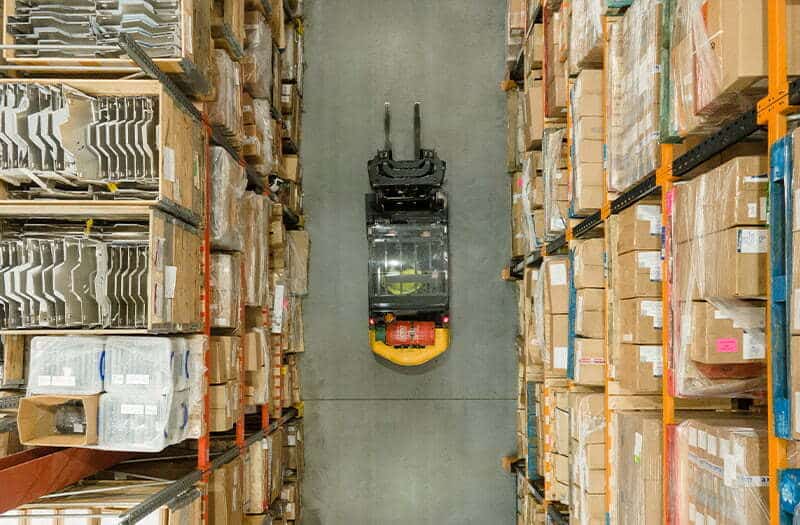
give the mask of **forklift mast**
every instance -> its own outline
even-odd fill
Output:
[[[390,106],[386,102],[384,120],[385,145],[368,163],[368,173],[372,192],[366,195],[366,217],[369,252],[369,309],[370,341],[374,352],[398,364],[415,365],[428,361],[446,350],[449,340],[449,272],[448,211],[446,193],[442,190],[447,166],[434,149],[422,149],[421,144],[421,123],[419,102],[414,105],[414,159],[398,161],[394,158],[390,136],[391,128]]]

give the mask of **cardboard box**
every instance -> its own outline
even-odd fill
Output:
[[[660,251],[637,251],[626,252],[618,257],[620,271],[623,278],[619,280],[618,296],[622,299],[628,299],[638,297],[662,297],[662,260]]]
[[[299,156],[290,154],[283,154],[283,161],[284,173],[282,174],[284,179],[295,183],[299,183],[301,179],[301,172]]]
[[[268,403],[269,395],[269,383],[270,369],[266,365],[254,371],[247,371],[245,374],[246,383],[245,388],[245,405],[251,406],[256,405],[262,405]]]
[[[569,484],[570,480],[569,471],[569,455],[553,454],[553,461],[555,473],[555,478],[558,483]]]
[[[605,290],[593,288],[580,289],[576,291],[575,330],[576,335],[589,338],[600,339],[604,338],[605,328],[605,321],[604,317],[605,307]]]
[[[697,362],[710,365],[755,365],[742,368],[731,376],[740,378],[753,377],[763,374],[763,366],[765,359],[765,341],[764,326],[766,309],[762,303],[746,303],[725,305],[723,309],[717,309],[713,304],[706,302],[695,302],[691,304],[693,333],[689,354],[691,359]],[[761,328],[745,331],[742,326],[750,326],[754,323],[760,324]]]
[[[601,238],[576,241],[573,254],[574,274],[574,284],[577,289],[588,288],[605,288],[604,263],[605,255],[604,240]]]
[[[71,447],[97,444],[97,434],[99,393],[94,395],[43,395],[27,397],[20,400],[17,416],[17,423],[20,442],[25,445],[34,446],[52,446]],[[75,404],[75,407],[64,408],[60,410],[79,410],[83,415],[83,422],[74,422],[70,430],[75,433],[66,434],[59,431],[56,426],[59,407],[66,403]]]
[[[209,351],[210,355],[209,382],[213,384],[223,383],[236,378],[238,374],[238,354],[240,346],[240,341],[239,337],[231,336],[212,336],[210,340]]]
[[[283,484],[284,461],[283,454],[284,428],[280,427],[274,432],[268,436],[269,444],[269,451],[270,475],[269,479],[270,491],[270,503],[276,500],[280,495]]]
[[[208,487],[209,523],[213,525],[238,525],[243,522],[244,492],[244,474],[243,461],[241,457],[237,457],[220,468],[213,470],[211,476]]]
[[[622,342],[646,345],[659,345],[662,341],[661,331],[663,319],[662,303],[661,299],[641,298],[620,300],[620,327],[622,331]]]
[[[616,367],[616,377],[622,388],[634,394],[661,394],[662,390],[663,362],[663,347],[656,345],[643,345],[623,344],[621,347],[622,357]]]
[[[230,429],[238,418],[240,410],[239,403],[239,383],[235,379],[222,384],[209,386],[210,411],[210,431],[224,431]]]
[[[544,25],[540,23],[538,24],[534,24],[528,36],[526,44],[526,51],[525,58],[526,66],[535,69],[541,68],[544,56]]]
[[[575,376],[574,383],[586,386],[603,386],[605,379],[605,360],[604,339],[595,339],[575,338]]]
[[[584,469],[584,475],[577,477],[576,483],[583,493],[595,495],[605,495],[606,490],[605,483],[605,469]],[[603,506],[603,513],[605,513],[605,506]]]
[[[659,204],[643,202],[635,204],[619,213],[619,238],[616,253],[621,254],[636,250],[661,250],[661,209]]]
[[[545,323],[547,350],[550,360],[547,372],[549,377],[565,377],[568,361],[568,315],[564,314],[557,315],[546,315]]]
[[[526,77],[525,87],[526,121],[530,140],[528,145],[528,149],[541,146],[544,128],[544,112],[542,111],[543,97],[543,85],[540,71],[535,70]]]
[[[251,372],[256,371],[265,365],[269,350],[269,344],[268,335],[263,327],[247,331],[244,336],[244,361],[245,371]]]
[[[554,427],[553,425],[554,435],[553,452],[558,454],[569,455],[570,453],[570,417],[568,411],[557,408],[554,412]]]
[[[730,160],[700,176],[675,186],[675,195],[673,237],[678,244],[737,226],[760,226],[766,224],[767,216],[768,181],[768,159],[763,156],[740,156]]]
[[[656,412],[616,412],[616,448],[617,452],[614,456],[615,463],[612,468],[616,474],[617,488],[615,492],[617,517],[618,523],[633,523],[645,525],[660,525],[662,521],[662,424],[660,411]]]
[[[708,271],[702,272],[695,270],[700,279],[699,285],[702,297],[766,298],[768,231],[762,227],[736,227],[708,235],[700,246],[701,250],[704,245],[708,251],[700,253],[708,257],[703,267]],[[725,271],[717,271],[724,267]]]
[[[545,288],[545,312],[552,314],[568,314],[568,261],[566,257],[560,256],[547,256],[542,265]]]
[[[268,508],[269,493],[268,492],[268,442],[265,438],[250,445],[247,449],[247,454],[249,461],[247,466],[248,472],[248,482],[245,488],[248,493],[247,503],[245,506],[244,512],[248,514],[258,514],[266,512]]]

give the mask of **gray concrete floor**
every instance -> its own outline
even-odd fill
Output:
[[[514,520],[514,487],[511,479],[500,471],[499,459],[514,449],[516,362],[514,351],[515,297],[513,287],[499,280],[500,269],[509,252],[509,189],[504,170],[504,99],[498,85],[503,69],[503,36],[505,1],[489,0],[306,0],[307,21],[303,159],[307,226],[312,236],[310,294],[304,304],[306,347],[302,368],[306,418],[307,471],[303,491],[306,525],[415,524],[505,524]],[[369,188],[365,164],[382,143],[383,101],[392,102],[395,155],[406,159],[412,155],[412,104],[422,102],[424,147],[435,147],[446,161],[451,223],[451,349],[436,361],[415,369],[398,368],[371,355],[367,340],[366,248],[363,197]]]

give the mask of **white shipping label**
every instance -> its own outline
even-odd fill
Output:
[[[164,146],[162,150],[163,164],[163,173],[165,180],[173,183],[176,181],[175,170],[175,153],[172,147]]]
[[[636,254],[638,267],[649,269],[649,277],[650,281],[661,281],[662,267],[661,255],[660,251],[643,251]]]
[[[759,203],[760,201],[760,214],[759,219],[762,221],[767,221],[767,212],[768,208],[767,203],[768,201],[766,197],[761,197]]]
[[[761,359],[765,359],[765,335],[763,331],[744,332],[742,341],[743,347],[743,358],[746,360]]]
[[[80,423],[74,423],[73,426],[73,431],[80,434],[84,433],[84,425]]]
[[[71,387],[76,386],[76,376],[52,376],[52,386],[56,386]]]
[[[661,210],[660,206],[654,205],[643,205],[639,204],[636,209],[636,216],[637,220],[649,221],[649,231],[650,235],[661,235]]]
[[[177,273],[177,267],[173,266],[167,265],[164,271],[164,294],[165,298],[169,299],[173,299],[175,297],[175,293]]]
[[[738,231],[737,242],[737,252],[747,254],[767,253],[768,242],[767,229],[742,229]]]
[[[641,463],[641,457],[643,445],[643,437],[641,433],[637,432],[635,433],[634,450],[634,463]]]
[[[113,385],[114,384],[121,385],[125,383],[125,375],[123,374],[112,374],[111,380]]]
[[[642,301],[640,304],[640,315],[651,317],[653,320],[653,328],[658,329],[662,329],[662,305],[661,301]]]
[[[132,385],[150,385],[150,375],[146,374],[125,374],[125,384]]]
[[[50,386],[52,383],[52,376],[46,375],[39,375],[37,379],[37,382],[38,386]]]
[[[625,342],[629,342],[633,341],[633,336],[631,333],[627,333],[623,335],[623,341]]]
[[[283,307],[285,290],[285,286],[281,284],[275,286],[274,295],[273,308],[271,313],[272,315],[272,321],[271,332],[277,334],[282,333],[283,319]]]
[[[567,347],[554,347],[553,352],[553,369],[566,369],[567,367],[568,356]]]
[[[652,375],[655,377],[662,377],[663,375],[663,363],[664,362],[661,361],[652,363],[652,371],[653,369]]]
[[[193,30],[194,28],[192,24],[192,14],[189,13],[185,14],[184,13],[185,21],[186,34],[184,38],[186,54],[193,55]]]
[[[144,411],[145,409],[144,405],[140,404],[120,404],[120,413],[124,415],[144,415]]]
[[[713,456],[717,455],[718,442],[717,437],[712,435],[708,435],[707,438],[706,450],[709,455]]]
[[[730,441],[724,438],[720,437],[718,440],[718,454],[720,458],[724,458],[728,454],[730,453]]]
[[[145,415],[154,416],[158,415],[158,407],[157,405],[147,404],[149,405],[145,405],[145,412],[144,410]]]
[[[737,474],[736,461],[734,456],[730,454],[723,456],[723,472],[724,484],[729,487],[734,486]]]
[[[294,435],[289,435],[287,439],[288,445],[289,446],[296,446],[297,442],[296,436]]]
[[[639,346],[639,356],[640,362],[646,362],[653,363],[662,361],[662,347],[660,346],[646,345],[648,346]]]
[[[747,217],[750,218],[757,218],[758,216],[758,207],[757,203],[753,202],[748,202],[747,205]]]
[[[566,264],[562,263],[557,264],[553,264],[549,266],[550,274],[550,284],[554,286],[562,286],[567,284],[567,277]]]

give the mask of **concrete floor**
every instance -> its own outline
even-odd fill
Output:
[[[497,85],[503,73],[503,35],[505,2],[491,0],[306,0],[306,62],[303,158],[307,226],[312,236],[310,294],[304,303],[306,347],[302,368],[306,418],[307,471],[303,491],[306,525],[415,524],[504,524],[514,520],[514,484],[499,468],[499,459],[514,450],[516,367],[514,344],[516,304],[513,286],[499,280],[500,269],[509,252],[509,189],[504,170],[504,98]],[[367,343],[366,247],[363,196],[369,189],[365,164],[382,143],[383,101],[392,102],[395,157],[409,158],[412,153],[412,104],[422,102],[423,146],[436,148],[447,164],[451,233],[451,347],[442,358],[419,368],[401,369],[372,356]]]

